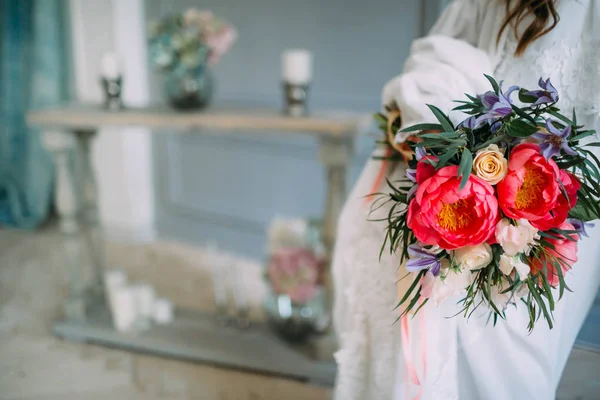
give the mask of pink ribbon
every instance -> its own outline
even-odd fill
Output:
[[[406,314],[400,318],[401,330],[401,339],[405,364],[406,396],[407,400],[411,398],[409,384],[411,383],[419,388],[417,394],[412,400],[420,400],[422,394],[423,388],[419,379],[413,359],[409,325],[409,315]],[[426,366],[426,322],[422,310],[416,316],[419,322],[419,329],[421,336],[421,360],[423,368],[422,376],[425,380]],[[384,159],[379,170],[373,186],[369,194],[364,201],[363,206],[369,205],[372,196],[379,188],[385,175],[388,165],[388,160]],[[388,157],[392,154],[392,150],[389,146],[386,150],[385,156]]]
[[[413,357],[410,336],[409,319],[409,315],[405,314],[401,318],[400,322],[401,326],[401,333],[402,349],[405,363],[406,399],[411,399],[409,383],[411,383],[419,388],[417,393],[413,400],[420,400],[422,394],[423,388],[419,379]],[[421,361],[423,369],[422,375],[423,379],[425,378],[426,366],[426,322],[422,311],[416,315],[419,322],[419,332],[421,336]]]

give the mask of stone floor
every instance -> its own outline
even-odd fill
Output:
[[[178,399],[235,400],[328,399],[332,395],[329,389],[306,385],[293,381],[249,373],[140,355],[94,346],[62,341],[49,334],[51,323],[60,313],[60,301],[66,293],[65,271],[60,238],[52,229],[36,233],[0,231],[0,400],[97,400]],[[172,299],[177,305],[202,309],[212,309],[212,292],[205,253],[200,249],[174,244],[159,243],[150,245],[108,244],[108,263],[127,270],[132,278],[150,282],[155,285],[159,294]],[[600,400],[600,354],[576,349],[572,354],[558,394],[560,400]],[[251,304],[258,305],[264,289],[257,264],[246,262],[244,270],[245,280],[251,289]],[[256,311],[254,317],[261,318],[260,312]]]

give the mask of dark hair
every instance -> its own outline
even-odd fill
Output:
[[[530,44],[556,27],[560,19],[555,4],[555,0],[517,0],[515,6],[511,7],[511,3],[516,1],[506,0],[507,15],[505,20],[498,35],[498,42],[503,32],[512,25],[512,27],[518,40],[518,44],[515,55],[522,55]],[[534,17],[533,21],[519,34],[520,30],[520,25],[530,14]]]

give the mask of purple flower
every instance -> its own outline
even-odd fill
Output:
[[[478,127],[481,123],[486,122],[490,125],[494,125],[494,122],[509,115],[513,112],[512,105],[512,101],[510,97],[513,92],[520,88],[517,86],[511,86],[505,94],[502,90],[499,90],[499,95],[492,91],[490,91],[481,96],[480,99],[487,112],[479,117],[475,122],[475,127]]]
[[[415,154],[417,161],[421,160],[423,158],[428,154],[423,146],[417,146],[415,150]]]
[[[574,218],[570,218],[566,220],[568,221],[581,236],[589,237],[586,228],[591,227],[589,228],[594,227],[594,223],[584,222],[582,221]]]
[[[545,81],[540,77],[538,84],[542,90],[529,91],[524,94],[538,98],[531,106],[535,106],[543,104],[554,103],[558,102],[559,98],[558,92],[554,86],[551,83],[549,78]]]
[[[424,269],[429,268],[431,273],[435,276],[438,276],[441,266],[441,264],[436,255],[424,248],[418,244],[413,244],[408,247],[408,253],[410,257],[406,264],[406,269],[410,272],[418,272]]]
[[[406,175],[407,177],[410,181],[415,183],[412,187],[407,193],[407,200],[411,198],[416,192],[418,188],[418,185],[416,184],[416,169],[407,169],[406,171]]]
[[[539,142],[540,149],[545,158],[548,159],[560,154],[561,149],[565,151],[568,155],[576,156],[577,152],[570,147],[567,139],[571,133],[571,126],[568,126],[561,131],[561,130],[555,127],[548,118],[546,121],[546,127],[545,131],[539,131],[531,136],[531,137]]]
[[[460,123],[459,126],[460,128],[464,128],[472,130],[476,128],[476,118],[475,116],[471,116]]]

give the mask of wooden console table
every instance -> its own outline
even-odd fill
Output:
[[[155,329],[136,337],[120,334],[113,330],[110,319],[106,317],[103,284],[104,259],[102,235],[98,215],[96,182],[90,156],[92,140],[101,127],[144,127],[174,134],[208,128],[213,132],[236,130],[244,134],[273,132],[280,137],[287,135],[309,135],[319,142],[319,158],[325,170],[327,181],[327,195],[323,217],[323,236],[329,261],[335,239],[338,216],[346,196],[346,175],[352,157],[355,138],[370,125],[370,116],[343,112],[317,112],[308,117],[287,117],[276,111],[231,106],[215,107],[202,112],[183,113],[164,108],[127,109],[120,111],[107,111],[98,106],[73,104],[55,108],[32,111],[27,116],[28,123],[43,129],[43,142],[52,154],[56,169],[55,201],[65,245],[65,254],[69,275],[69,293],[64,305],[66,320],[58,322],[53,329],[58,335],[75,340],[95,342],[136,351],[143,351],[192,361],[209,362],[327,384],[333,384],[335,368],[331,361],[324,363],[306,356],[284,345],[263,326],[258,326],[253,334],[222,332],[204,317],[193,319],[184,311],[178,312],[175,324]],[[93,278],[90,284],[85,282],[82,271],[81,251],[89,251],[93,265]],[[80,152],[83,162],[80,180],[75,181],[69,154],[74,149]],[[240,355],[240,343],[244,343],[252,354],[258,349],[271,355],[267,359]],[[325,280],[331,302],[331,278],[328,270]],[[238,343],[232,347],[227,343]],[[82,239],[87,243],[82,247]]]

